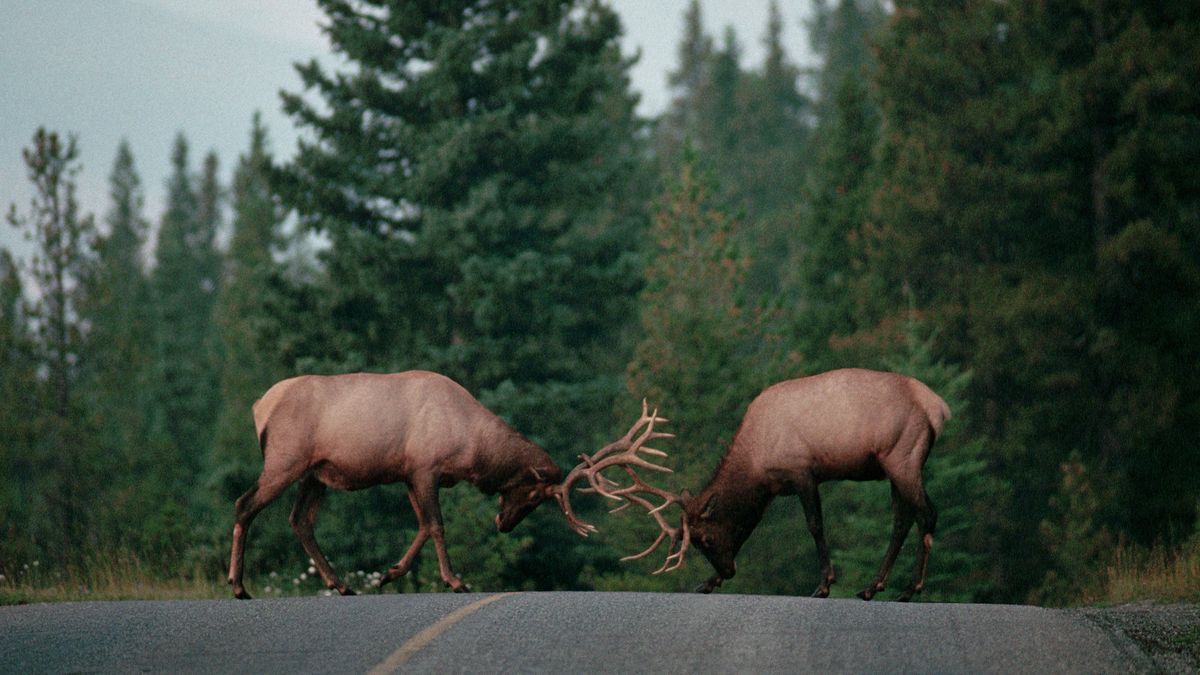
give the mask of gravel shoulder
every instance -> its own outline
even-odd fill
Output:
[[[1065,611],[1090,622],[1105,631],[1117,641],[1129,641],[1152,660],[1158,672],[1194,674],[1200,672],[1200,604],[1155,604],[1148,601],[1106,608],[1084,608]]]

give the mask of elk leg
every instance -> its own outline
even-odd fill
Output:
[[[261,475],[257,482],[235,502],[235,519],[228,583],[233,586],[234,597],[241,599],[251,599],[243,584],[243,569],[245,545],[248,527],[258,513],[281,494],[292,481],[280,481],[264,484]]]
[[[421,516],[421,508],[410,486],[408,496],[413,509],[418,519],[418,531],[409,547],[399,562],[388,570],[378,583],[380,587],[407,574],[410,570],[418,554],[429,536],[424,520]]]
[[[894,483],[892,487],[893,527],[891,539],[876,577],[872,584],[862,590],[857,596],[865,600],[870,600],[879,592],[884,590],[887,579],[902,547],[903,542],[912,526],[913,520],[912,510],[902,498]]]
[[[835,581],[835,576],[823,530],[823,521],[819,491],[816,483],[800,487],[799,492],[805,512],[808,528],[815,542],[821,570],[821,580],[812,597],[824,598],[829,596],[830,587]]]
[[[896,600],[903,602],[910,600],[913,595],[921,592],[924,588],[929,556],[932,546],[937,520],[937,512],[927,494],[922,487],[920,500],[916,507],[916,518],[920,539],[917,551],[916,563],[914,568],[912,586],[901,594]]]
[[[342,595],[354,595],[353,591],[338,579],[332,567],[317,544],[314,534],[314,528],[317,512],[326,487],[315,475],[310,474],[301,481],[296,502],[289,519],[291,525],[297,537],[318,571],[327,588],[335,589]]]
[[[419,517],[424,516],[424,524],[429,536],[433,540],[439,563],[441,579],[455,592],[470,592],[469,588],[460,577],[453,572],[446,549],[444,538],[444,530],[439,501],[437,497],[437,484],[436,478],[425,485],[415,487],[415,499],[420,505]]]

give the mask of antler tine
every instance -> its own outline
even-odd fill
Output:
[[[657,507],[647,500],[634,494],[630,494],[626,497],[631,502],[636,503],[646,509],[659,526],[661,531],[652,544],[646,549],[636,554],[623,557],[620,561],[628,561],[640,559],[646,557],[655,551],[665,539],[669,537],[668,554],[662,566],[653,572],[655,575],[676,570],[684,564],[685,555],[690,543],[689,529],[685,514],[681,519],[680,527],[671,527],[661,513],[662,509],[678,500],[668,501]]]
[[[643,398],[641,415],[623,437],[590,456],[580,455],[581,462],[572,470],[559,488],[557,498],[572,527],[584,537],[590,532],[597,531],[595,527],[576,518],[570,506],[569,493],[571,486],[580,478],[586,478],[590,490],[621,503],[611,511],[615,513],[635,504],[645,509],[660,527],[660,533],[648,549],[621,559],[625,561],[643,558],[657,550],[664,540],[670,539],[667,558],[654,574],[672,571],[682,566],[690,541],[686,514],[682,517],[680,527],[672,527],[663,516],[663,511],[670,505],[682,502],[679,495],[649,484],[642,480],[634,469],[638,468],[670,474],[673,469],[648,460],[639,453],[655,457],[668,457],[667,453],[644,445],[651,440],[673,438],[674,434],[655,430],[655,425],[669,421],[659,415],[657,406],[651,411],[647,400]],[[627,485],[619,483],[603,475],[604,470],[619,466],[632,481]],[[663,500],[661,504],[654,504],[646,495]]]

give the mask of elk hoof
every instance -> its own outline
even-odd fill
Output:
[[[909,602],[915,594],[920,591],[912,589],[907,589],[899,595],[896,599],[897,602]]]
[[[338,593],[343,596],[352,596],[357,595],[355,591],[343,584],[336,587]]]
[[[234,598],[242,600],[249,600],[253,598],[244,588],[240,588],[234,590]]]
[[[814,592],[811,597],[816,598],[827,598],[830,593],[830,589],[826,586],[822,585],[817,588]]]
[[[373,585],[378,589],[382,590],[383,586],[405,575],[408,570],[397,566],[393,566],[386,571],[379,579],[375,581]]]
[[[865,601],[869,601],[875,596],[876,590],[872,587],[868,587],[856,594],[859,598]]]

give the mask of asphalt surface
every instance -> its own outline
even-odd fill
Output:
[[[616,593],[515,593],[511,594],[431,594],[269,599],[248,601],[180,601],[71,603],[0,607],[0,671],[16,673],[65,672],[197,672],[310,673],[427,672],[448,673],[577,672],[734,673],[805,672],[1019,672],[1070,673],[1147,672],[1155,668],[1132,642],[1069,612],[1023,606],[871,602],[764,596]]]

